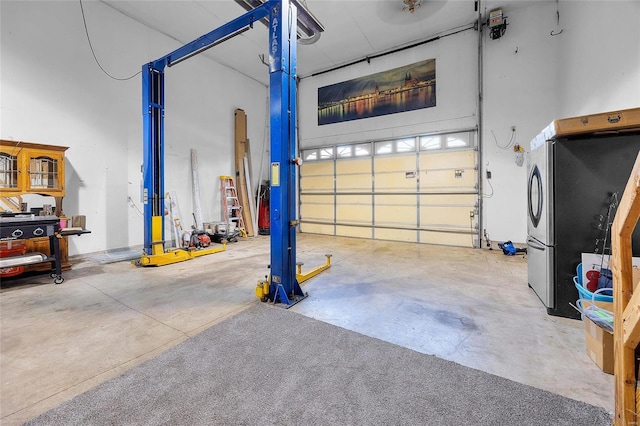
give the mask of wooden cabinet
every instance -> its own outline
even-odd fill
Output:
[[[41,144],[18,141],[0,140],[0,196],[3,200],[5,206],[14,206],[14,210],[20,211],[21,196],[28,194],[35,194],[55,197],[55,216],[63,216],[62,203],[65,192],[65,166],[64,155],[68,147]],[[49,256],[49,238],[33,238],[26,240],[27,252],[40,252]],[[68,260],[68,237],[63,237],[60,241],[61,265],[63,270],[71,269],[71,265]],[[44,264],[26,266],[25,270],[48,270],[51,266]]]
[[[45,145],[23,142],[0,140],[0,195],[5,196],[17,196],[29,193],[54,196],[64,196],[64,153],[69,147]]]

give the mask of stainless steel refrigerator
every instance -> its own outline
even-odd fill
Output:
[[[575,134],[559,131],[558,121],[548,127],[532,141],[528,165],[527,199],[528,223],[528,284],[539,298],[549,314],[571,318],[579,318],[580,314],[570,305],[575,303],[578,297],[573,281],[582,253],[604,252],[610,254],[610,234],[607,230],[607,214],[615,192],[621,198],[640,148],[640,121],[635,129],[627,127],[620,129],[613,126],[605,131],[585,131]],[[633,234],[634,255],[640,252],[640,231]]]

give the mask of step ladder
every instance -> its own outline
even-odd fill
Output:
[[[227,224],[227,232],[233,223],[236,229],[244,236],[246,236],[245,224],[242,215],[242,207],[239,201],[237,192],[232,176],[220,176],[220,185],[222,209],[222,221]]]
[[[179,207],[177,195],[175,191],[170,191],[165,194],[165,204],[168,208],[172,226],[171,225],[174,242],[174,248],[181,248],[189,246],[191,232],[184,229],[181,220],[181,215]]]

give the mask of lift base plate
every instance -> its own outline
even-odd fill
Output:
[[[196,250],[186,249],[179,249],[169,250],[163,253],[150,255],[143,255],[140,260],[132,262],[138,266],[162,266],[193,259],[202,256],[221,252],[226,250],[226,244],[223,244],[222,247],[209,248]]]

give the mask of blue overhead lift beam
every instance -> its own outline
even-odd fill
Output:
[[[295,136],[296,114],[296,24],[299,20],[295,0],[269,0],[239,17],[168,54],[142,67],[143,97],[143,128],[144,136],[143,161],[144,251],[140,264],[152,266],[175,262],[174,253],[164,252],[164,70],[253,27],[254,23],[266,17],[269,21],[271,155],[270,228],[271,269],[268,300],[290,306],[305,297],[296,278],[296,177],[296,143]],[[308,13],[305,24],[315,23],[318,31],[323,31],[322,26]]]

